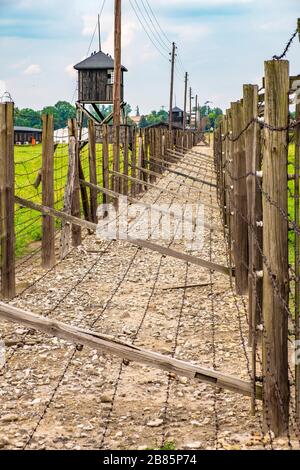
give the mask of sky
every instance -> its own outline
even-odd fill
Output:
[[[241,98],[243,83],[256,83],[261,85],[265,61],[282,52],[285,44],[295,30],[300,12],[300,0],[122,0],[122,62],[129,70],[125,77],[125,99],[134,109],[139,106],[141,113],[146,114],[163,106],[168,110],[170,74],[169,52],[173,40],[177,46],[175,85],[175,99],[178,106],[183,107],[184,85],[184,72],[188,71],[194,96],[198,93],[200,104],[210,100],[214,105],[226,110],[230,103]],[[0,96],[6,91],[10,92],[16,106],[37,109],[54,104],[59,100],[76,101],[76,75],[73,66],[87,56],[88,51],[92,52],[98,50],[98,38],[97,33],[90,47],[98,16],[104,3],[101,19],[102,50],[113,55],[113,20],[114,0],[0,0]],[[300,75],[300,44],[297,37],[288,55],[292,75]],[[134,8],[142,22],[143,27],[135,14]],[[149,3],[155,16],[149,10]]]

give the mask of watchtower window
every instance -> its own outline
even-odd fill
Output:
[[[108,85],[113,85],[114,83],[114,70],[108,70]]]

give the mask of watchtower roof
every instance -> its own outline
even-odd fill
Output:
[[[183,111],[183,110],[176,106],[172,109],[173,114],[174,113],[184,112]]]
[[[79,63],[74,66],[74,69],[79,70],[97,70],[114,69],[114,61],[112,57],[108,54],[106,54],[101,51],[97,53],[93,53],[91,56]],[[125,72],[129,71],[123,66],[122,65],[122,70]]]

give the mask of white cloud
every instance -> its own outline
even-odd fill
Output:
[[[74,64],[70,64],[65,67],[65,71],[71,78],[75,78],[77,74],[76,73],[76,72],[74,68]]]
[[[24,75],[37,75],[41,73],[41,69],[40,65],[36,64],[31,64],[23,71]]]

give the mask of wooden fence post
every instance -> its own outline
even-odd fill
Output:
[[[128,134],[128,126],[124,126],[124,146],[123,153],[124,157],[123,166],[123,175],[128,176],[129,163],[128,156],[128,147],[129,143]],[[126,196],[128,196],[129,192],[129,181],[126,177],[125,179],[124,177],[122,187],[123,189],[122,194]]]
[[[89,120],[88,128],[89,142],[89,163],[90,183],[97,185],[97,179],[96,158],[96,142],[95,129],[95,125],[93,120]],[[96,189],[90,188],[90,206],[91,220],[93,223],[97,223],[97,206],[98,206],[97,202],[98,194]]]
[[[287,172],[288,150],[288,131],[274,131],[264,128],[263,191],[263,218],[264,222],[263,243],[265,260],[263,273],[263,312],[264,326],[263,349],[264,401],[264,419],[266,427],[270,426],[276,436],[286,433],[288,429],[289,413],[288,351],[288,315],[286,309],[289,303],[288,235],[288,221],[283,217],[281,210],[288,214]],[[289,118],[289,61],[272,61],[265,62],[265,123],[277,128],[288,126]]]
[[[138,145],[138,166],[139,168],[143,168],[143,142],[141,129],[139,130]],[[138,170],[138,178],[139,180],[143,180],[143,172],[140,170]],[[143,186],[140,184],[138,184],[138,194],[142,192],[143,190]]]
[[[236,283],[236,290],[239,295],[245,295],[248,291],[248,265],[249,261],[248,252],[248,237],[247,204],[247,191],[244,177],[246,174],[245,149],[245,144],[244,135],[241,135],[233,146],[233,167],[234,205],[233,209],[234,213],[234,229],[233,250],[236,273],[235,279]],[[232,124],[233,128],[233,137],[236,138],[243,129],[243,106],[242,102],[233,103],[233,120]]]
[[[295,355],[299,356],[300,340],[300,237],[299,233],[295,233],[295,275],[296,279],[295,286],[295,321],[296,329],[295,334],[296,348]],[[300,126],[297,126],[295,133],[295,222],[297,227],[299,227],[300,221],[300,198],[299,200],[300,192]],[[295,389],[296,409],[296,422],[299,427],[300,423],[300,364],[296,360],[295,371],[295,383],[296,391]],[[300,102],[296,106],[296,120],[300,120]],[[298,18],[297,28],[298,26],[299,42],[300,40],[300,18]]]
[[[104,124],[102,128],[102,175],[103,179],[102,184],[104,189],[110,189],[110,184],[109,163],[109,128],[107,124]],[[104,194],[103,195],[103,204],[107,204],[109,200],[108,196]]]
[[[136,179],[137,175],[136,167],[137,165],[137,151],[136,153],[137,147],[137,136],[136,129],[137,128],[133,127],[132,132],[132,143],[131,162],[131,166],[132,164],[131,171],[131,176]],[[134,197],[136,194],[136,184],[135,182],[131,182],[131,195]]]
[[[256,370],[257,338],[258,333],[257,326],[261,324],[262,300],[262,278],[257,275],[263,270],[262,251],[262,227],[258,226],[258,222],[262,222],[262,195],[259,187],[257,183],[257,171],[261,170],[261,133],[259,124],[257,123],[258,113],[258,85],[244,85],[244,126],[253,121],[252,125],[248,129],[245,134],[245,149],[247,180],[247,192],[248,214],[249,228],[248,232],[249,242],[249,295],[248,299],[249,323],[249,342],[252,347],[252,363],[253,381],[254,389],[253,394],[255,399],[255,390]],[[253,415],[255,412],[255,404],[253,401],[252,407]]]
[[[78,134],[78,130],[77,123],[76,119],[70,119],[68,123],[69,135],[69,140],[71,137],[75,138],[75,168],[74,183],[72,200],[72,204],[71,215],[80,219],[81,218],[80,199],[80,194],[79,171],[79,157]],[[82,242],[81,227],[76,225],[72,225],[72,243],[74,247],[80,246]]]
[[[4,103],[0,105],[0,224],[1,246],[1,293],[3,298],[12,299],[16,293],[15,280],[15,237],[14,214],[14,123],[14,103]]]
[[[42,205],[53,208],[54,206],[54,122],[53,115],[43,115],[42,118],[43,126],[42,149]],[[52,217],[43,215],[42,220],[42,267],[49,269],[53,267],[55,263],[55,222]]]

